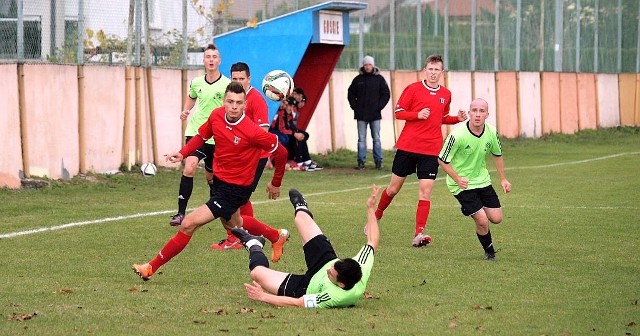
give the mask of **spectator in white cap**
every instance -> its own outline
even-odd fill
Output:
[[[357,166],[354,168],[362,171],[365,167],[367,148],[366,138],[367,134],[367,127],[370,127],[373,146],[373,156],[376,169],[380,170],[384,167],[382,163],[383,159],[380,136],[380,130],[381,112],[388,102],[390,98],[390,90],[383,76],[379,75],[379,69],[375,67],[374,57],[368,55],[363,58],[363,64],[357,76],[353,80],[348,89],[348,100],[351,108],[354,112],[354,117],[357,121],[358,133],[358,149]]]

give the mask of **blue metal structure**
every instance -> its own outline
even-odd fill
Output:
[[[305,114],[300,116],[298,127],[305,128],[333,71],[344,46],[349,44],[349,12],[367,8],[367,3],[351,1],[330,1],[260,22],[254,27],[246,27],[213,37],[214,42],[220,50],[222,60],[221,71],[226,75],[230,75],[229,70],[232,63],[243,62],[248,64],[251,70],[251,82],[254,87],[260,88],[263,78],[269,71],[277,69],[284,70],[293,76],[295,85],[304,89],[307,100]],[[267,100],[269,107],[269,117],[272,118],[277,110],[279,103]]]

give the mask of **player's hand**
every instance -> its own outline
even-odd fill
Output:
[[[188,117],[190,113],[190,110],[183,110],[180,115],[180,119],[182,120],[186,120]]]
[[[380,188],[376,185],[374,184],[372,185],[371,194],[367,201],[367,208],[372,209],[375,207],[377,196]]]
[[[456,182],[459,187],[464,190],[468,188],[468,179],[464,177],[460,177]]]
[[[418,119],[427,119],[429,117],[430,113],[430,109],[428,108],[424,108],[418,112]]]
[[[255,281],[253,281],[253,285],[245,283],[244,285],[248,296],[250,299],[258,301],[263,301],[262,296],[263,298],[264,292],[261,286]]]
[[[294,132],[294,137],[299,141],[304,141],[304,134],[302,133],[296,132],[295,134]]]
[[[182,154],[180,152],[176,152],[176,153],[169,154],[165,154],[165,160],[172,163],[177,163],[181,162],[184,158]]]
[[[467,112],[461,109],[460,109],[457,116],[459,121],[463,121],[467,119],[468,118],[467,113]]]
[[[505,179],[501,181],[501,185],[505,193],[509,193],[511,190],[511,183],[507,180]]]
[[[268,183],[266,189],[266,190],[268,194],[268,198],[273,200],[277,199],[280,195],[280,187],[276,187],[274,186],[270,183]]]

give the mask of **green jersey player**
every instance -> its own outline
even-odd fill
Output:
[[[206,122],[214,109],[222,106],[225,90],[231,79],[221,74],[219,68],[221,61],[220,52],[214,44],[209,44],[204,51],[203,62],[205,69],[205,74],[195,78],[191,81],[188,94],[185,100],[183,109],[180,115],[181,120],[186,120],[191,114],[185,131],[185,143],[197,134],[199,127]],[[213,180],[213,153],[216,146],[213,138],[207,140],[203,146],[184,159],[184,166],[178,193],[178,211],[171,219],[169,224],[173,226],[179,226],[184,218],[189,200],[193,189],[193,179],[196,168],[200,160],[204,161],[206,179],[210,186]],[[195,105],[195,112],[191,112]]]
[[[500,141],[495,127],[485,122],[488,117],[488,103],[482,99],[475,99],[470,103],[469,119],[466,124],[454,129],[447,137],[439,156],[439,165],[447,174],[447,186],[461,205],[463,215],[472,217],[476,225],[476,234],[485,252],[484,260],[495,260],[495,252],[489,228],[489,223],[499,224],[502,220],[502,208],[498,197],[491,183],[491,179],[486,166],[486,155],[492,154],[501,183],[502,188],[505,193],[511,192],[511,184],[506,178]]]
[[[289,196],[295,212],[295,225],[301,236],[307,269],[304,274],[295,274],[282,272],[270,269],[268,261],[262,250],[265,241],[263,237],[252,236],[241,228],[235,228],[231,230],[243,243],[249,252],[249,268],[253,284],[244,284],[249,298],[278,306],[291,306],[311,308],[336,308],[354,306],[363,295],[370,276],[374,261],[374,254],[379,242],[379,230],[375,214],[375,205],[379,188],[374,185],[370,196],[367,201],[368,214],[366,227],[367,241],[354,258],[338,259],[329,240],[322,232],[314,220],[304,197],[295,189],[289,190]]]

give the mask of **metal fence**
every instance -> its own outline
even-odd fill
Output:
[[[367,10],[350,13],[351,44],[346,46],[337,68],[356,69],[365,53],[374,56],[378,67],[393,70],[416,70],[422,68],[425,57],[432,53],[443,53],[447,70],[592,72],[605,73],[640,72],[640,0],[369,0]],[[0,0],[0,62],[29,62],[125,64],[148,66],[187,67],[200,64],[202,47],[213,40],[215,35],[327,1],[243,0],[191,0],[173,1],[151,0]]]

